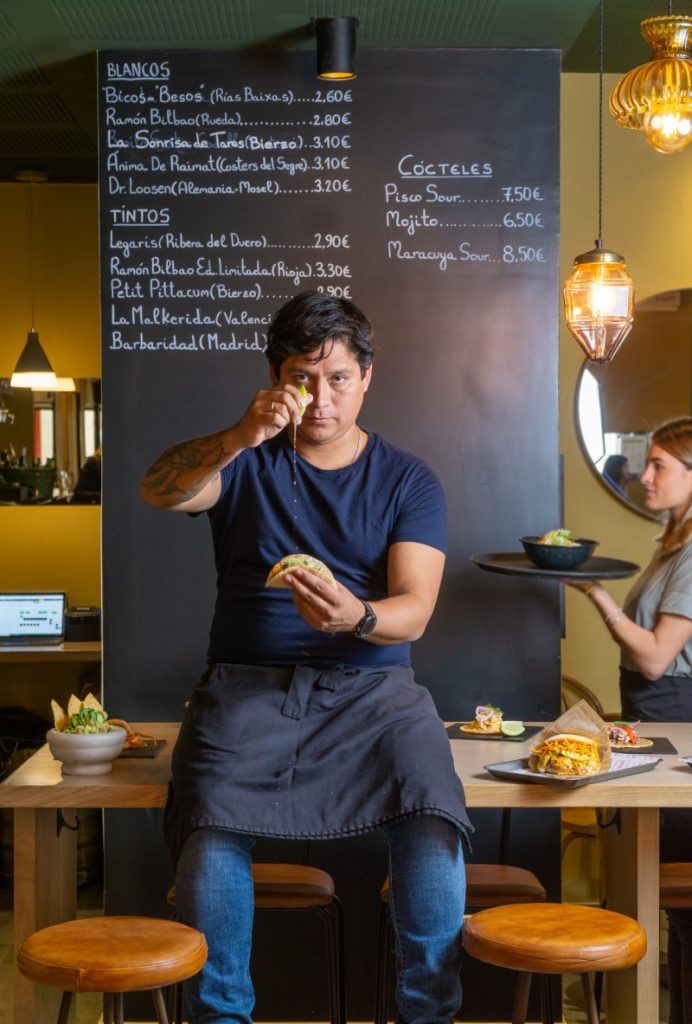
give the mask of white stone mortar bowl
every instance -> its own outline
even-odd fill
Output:
[[[112,771],[112,762],[121,753],[126,737],[126,731],[120,727],[115,726],[112,730],[98,733],[68,733],[50,729],[46,735],[47,742],[54,758],[62,763],[63,774],[78,775],[93,775],[104,774]]]

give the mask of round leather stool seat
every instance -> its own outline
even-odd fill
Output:
[[[660,865],[659,879],[660,905],[663,909],[679,909],[692,907],[692,862],[667,862]]]
[[[636,920],[612,911],[585,906],[545,903],[529,903],[496,907],[478,912],[464,924],[463,936],[464,948],[472,956],[486,963],[527,973],[576,973],[608,971],[630,967],[638,962],[646,952],[646,935]]]
[[[465,866],[466,878],[466,907],[479,909],[504,904],[546,901],[546,890],[536,876],[528,870],[510,865],[470,863]],[[380,899],[387,904],[390,899],[390,880],[388,875],[380,889]]]
[[[207,945],[202,933],[177,922],[134,916],[101,916],[70,921],[45,928],[34,933],[22,943],[17,958],[17,966],[21,973],[35,982],[61,989],[66,992],[99,992],[114,993],[161,988],[193,976],[201,969],[207,959]]]
[[[253,863],[252,869],[255,909],[306,909],[328,905],[335,899],[335,886],[332,876],[322,869],[304,865],[293,864]],[[167,892],[167,901],[170,906],[176,907],[175,885]]]
[[[592,974],[631,967],[646,953],[646,935],[638,922],[624,915],[604,909],[576,905],[547,903],[523,903],[481,910],[465,922],[463,928],[463,944],[466,952],[480,961],[517,972],[517,984],[512,1018],[513,1024],[525,1024],[532,976],[536,972],[541,978],[543,1024],[551,1024],[555,1019],[548,975],[566,972],[580,974],[588,1024],[599,1024],[600,1017],[593,982]]]

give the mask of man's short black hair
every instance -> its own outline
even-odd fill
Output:
[[[283,361],[294,355],[306,355],[318,350],[320,359],[324,358],[331,343],[343,342],[358,362],[362,376],[371,364],[374,352],[373,329],[367,317],[349,300],[314,291],[306,291],[297,295],[281,307],[273,317],[268,329],[266,355],[274,372],[278,378]]]

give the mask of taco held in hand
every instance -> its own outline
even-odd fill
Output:
[[[291,589],[285,578],[292,571],[296,569],[305,569],[332,586],[336,586],[335,578],[327,566],[318,559],[306,554],[299,553],[284,557],[274,565],[268,575],[265,586],[270,587]]]
[[[596,741],[584,735],[569,733],[562,733],[547,739],[531,751],[530,767],[541,773],[569,776],[579,776],[595,774],[601,770],[601,759],[598,745]]]

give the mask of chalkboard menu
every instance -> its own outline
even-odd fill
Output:
[[[106,695],[119,714],[137,719],[180,719],[183,702],[202,670],[214,597],[214,572],[206,519],[164,514],[141,504],[137,486],[147,466],[171,443],[226,427],[237,420],[258,388],[266,386],[265,331],[271,315],[287,298],[310,288],[353,299],[374,322],[378,347],[372,383],[359,425],[426,459],[446,488],[450,514],[449,558],[438,608],[424,638],[415,645],[415,668],[445,718],[469,717],[478,702],[504,703],[509,718],[548,719],[559,712],[559,612],[557,586],[485,575],[468,561],[471,553],[519,549],[518,536],[561,526],[557,444],[558,168],[559,54],[553,51],[479,50],[366,50],[359,55],[357,80],[337,85],[316,80],[313,53],[188,52],[102,53],[99,59],[101,257],[104,424],[104,663]],[[152,884],[122,882],[127,853],[112,834],[110,889],[115,910],[146,903]],[[373,956],[357,956],[351,974],[353,1016],[368,1019]],[[387,868],[379,847],[372,853],[370,907],[376,915],[378,879]],[[297,975],[291,1003],[299,1019],[314,1011],[304,1000],[311,986]],[[535,846],[518,837],[511,859],[536,867]],[[487,831],[479,830],[475,850],[494,860]],[[375,924],[354,939],[370,951]],[[285,1003],[265,1009],[269,1019],[285,1019]],[[156,847],[160,823],[152,815],[150,844]],[[545,864],[544,881],[555,879],[555,864]],[[337,857],[333,870],[348,891]]]

